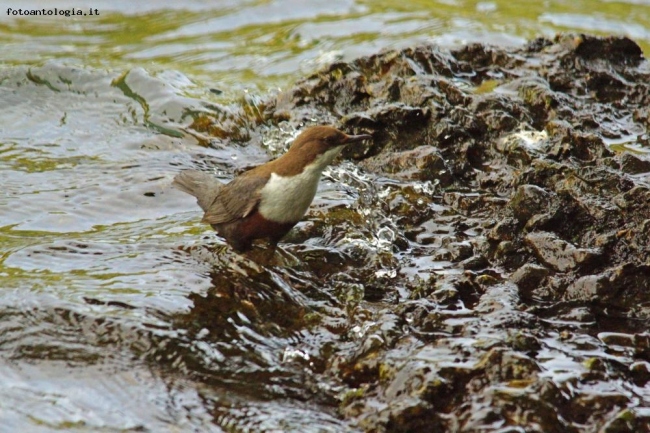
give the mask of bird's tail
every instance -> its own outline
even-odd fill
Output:
[[[223,187],[223,184],[216,180],[214,177],[207,173],[195,170],[186,170],[176,175],[172,183],[174,187],[195,197],[200,207],[205,211],[211,206]]]

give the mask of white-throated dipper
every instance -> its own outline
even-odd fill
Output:
[[[199,205],[205,212],[202,222],[210,224],[235,250],[245,251],[251,248],[253,240],[268,238],[273,246],[303,217],[314,198],[322,171],[328,166],[347,144],[373,138],[369,135],[348,135],[330,126],[315,126],[307,129],[296,138],[288,151],[280,157],[241,174],[227,184],[223,184],[208,174],[194,170],[183,171],[174,178],[173,185],[177,188],[196,197]]]

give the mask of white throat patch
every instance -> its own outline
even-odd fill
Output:
[[[318,157],[299,174],[285,177],[272,173],[268,182],[261,190],[261,201],[258,209],[262,216],[272,221],[282,223],[297,222],[303,217],[312,202],[318,187],[318,183],[322,172],[342,150],[343,145],[329,150]]]

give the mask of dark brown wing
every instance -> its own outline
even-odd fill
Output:
[[[202,221],[211,224],[221,224],[230,222],[250,215],[258,205],[260,200],[260,191],[267,181],[269,176],[260,176],[254,170],[249,172],[244,173],[222,188],[219,194],[206,211]]]

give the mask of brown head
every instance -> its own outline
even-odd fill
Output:
[[[325,165],[329,164],[345,145],[373,138],[369,134],[355,135],[349,135],[331,126],[315,126],[307,129],[298,136],[294,141],[288,152],[280,158],[285,166],[285,170],[292,166],[291,172],[300,173],[304,167],[317,160],[322,161]]]
[[[356,135],[348,135],[331,126],[313,126],[302,132],[294,141],[288,152],[295,152],[300,151],[301,153],[307,150],[311,153],[318,154],[323,153],[330,149],[363,140],[373,138],[368,134]]]

